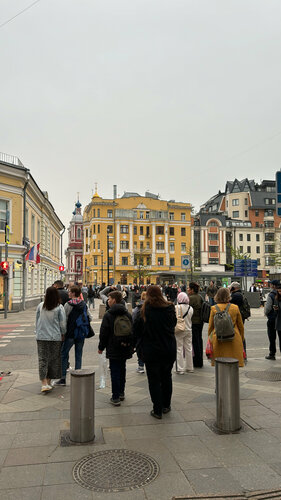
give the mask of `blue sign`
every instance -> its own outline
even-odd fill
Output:
[[[242,277],[243,276],[250,276],[257,277],[258,273],[257,272],[257,259],[235,259],[234,262],[234,275]]]

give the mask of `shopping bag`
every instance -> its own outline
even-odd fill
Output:
[[[105,355],[105,351],[101,354],[99,354],[99,388],[101,389],[105,388],[106,384],[107,372],[107,360]]]
[[[211,359],[213,355],[213,347],[211,342],[209,338],[208,338],[206,346],[206,357],[209,359]]]

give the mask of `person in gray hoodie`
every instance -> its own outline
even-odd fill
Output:
[[[51,379],[56,379],[61,377],[61,348],[66,330],[66,317],[64,309],[60,302],[58,290],[54,286],[47,288],[44,301],[39,304],[36,311],[36,334],[38,355],[39,367],[39,375],[42,385],[41,392],[47,392],[52,389],[51,383]]]

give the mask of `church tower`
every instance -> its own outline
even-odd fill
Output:
[[[82,266],[83,258],[83,218],[81,213],[81,209],[82,205],[79,201],[79,195],[78,197],[70,224],[68,228],[68,246],[65,252],[66,258],[66,283],[73,284],[78,282],[82,282],[83,272]]]

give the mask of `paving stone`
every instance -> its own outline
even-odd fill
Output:
[[[9,449],[12,445],[13,440],[15,436],[16,435],[0,435],[0,449]]]
[[[5,463],[5,467],[10,466],[31,464],[35,464],[46,463],[50,454],[54,447],[46,446],[36,446],[31,448],[25,447],[27,448],[22,448],[10,449],[6,457]]]
[[[41,432],[42,434],[46,429],[49,433],[52,427],[56,425],[59,420],[52,422],[50,426],[50,420],[42,419],[43,420],[38,419],[40,420],[33,420],[20,422],[18,428],[18,433],[37,433]]]
[[[192,405],[192,404],[185,410],[181,410],[180,413],[183,417],[185,421],[194,421],[199,420],[197,421],[211,419],[213,418],[213,414],[207,409],[200,405]]]
[[[21,448],[37,446],[54,445],[59,445],[59,431],[53,432],[46,432],[42,431],[37,433],[35,432],[31,433],[17,434],[13,441],[12,448]],[[44,429],[44,427],[41,428]]]
[[[188,424],[192,430],[193,435],[200,436],[208,435],[213,436],[214,434],[211,429],[207,426],[205,422],[201,421],[196,421],[194,422],[188,422]],[[215,419],[210,419],[213,420]]]
[[[256,465],[245,465],[241,467],[228,467],[229,471],[235,479],[241,486],[244,490],[250,490],[254,491],[261,490],[261,491],[269,489],[280,488],[281,480],[280,476],[273,469],[267,465],[263,464],[258,464]]]
[[[144,488],[146,496],[148,500],[171,500],[172,496],[182,495],[186,495],[193,494],[194,492],[189,482],[183,472],[177,472],[173,473],[162,473],[151,483]]]
[[[277,441],[275,437],[270,435],[267,431],[260,431],[258,432],[250,432],[242,433],[238,436],[245,446],[246,446],[259,456],[266,463],[272,463],[280,461],[281,451],[281,442]]]
[[[178,463],[173,455],[166,447],[162,442],[156,439],[144,439],[142,440],[130,440],[126,441],[124,447],[136,451],[142,452],[154,458],[159,465],[161,473],[172,472],[179,472],[180,468]]]
[[[202,442],[199,437],[191,436],[182,436],[184,437],[163,438],[161,441],[171,452],[183,470],[198,468],[208,468],[221,466],[221,462],[219,458],[215,457]]]
[[[193,433],[188,423],[165,424],[163,418],[163,425],[142,425],[138,426],[122,427],[122,431],[125,439],[139,439],[150,438],[154,439],[169,436],[192,435]]]
[[[42,488],[43,487],[34,487],[30,488],[11,489],[7,490],[0,490],[0,500],[41,500]]]
[[[10,389],[1,400],[1,404],[5,404],[22,399],[26,397],[26,393],[23,391],[15,389],[10,388]]]
[[[243,492],[241,486],[225,468],[213,468],[209,469],[189,470],[184,472],[186,476],[196,493],[201,494],[237,494]]]
[[[71,500],[93,500],[97,496],[93,496],[93,492],[82,487],[75,483],[66,485],[68,484],[49,486],[43,486],[41,500],[49,500],[53,498],[56,500],[66,500],[64,499]]]
[[[74,445],[67,447],[62,447],[58,446],[52,451],[51,451],[49,456],[47,460],[48,463],[63,462],[69,462],[76,461],[86,456],[90,453],[94,452],[96,448],[96,445],[90,446],[86,445],[78,446]]]
[[[1,422],[0,425],[0,435],[15,434],[18,432],[19,424],[19,422]]]
[[[24,420],[36,420],[40,418],[40,414],[38,411],[30,412],[7,412],[7,411],[4,413],[0,413],[0,422],[5,422],[20,421],[20,422]]]
[[[113,493],[93,492],[93,499],[96,500],[133,500],[131,499],[138,500],[147,500],[147,496],[146,496],[144,491],[141,487],[140,489],[135,489],[131,491],[115,492]]]
[[[256,464],[262,463],[262,459],[241,442],[241,440],[234,434],[232,435],[222,435],[204,436],[204,443],[214,455],[218,457],[221,461],[224,466]]]
[[[46,485],[66,484],[75,483],[73,478],[72,473],[73,468],[77,461],[72,462],[50,463],[46,465],[44,480],[43,484]]]
[[[10,467],[3,467],[0,473],[0,490],[7,489],[16,488],[22,488],[34,486],[40,486],[43,484],[43,480],[45,468],[45,464],[37,464],[35,465],[26,465]]]

